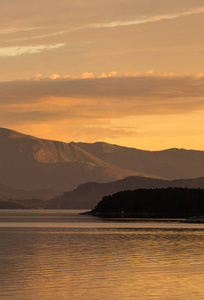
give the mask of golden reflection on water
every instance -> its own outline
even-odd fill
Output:
[[[1,228],[0,229],[0,286],[0,300],[30,300],[72,299],[76,300],[125,299],[167,299],[171,300],[190,299],[204,299],[204,246],[204,230],[192,228],[112,228],[48,228],[44,227],[38,228]]]

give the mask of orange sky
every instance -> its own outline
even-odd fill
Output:
[[[158,150],[175,147],[204,150],[204,110],[204,38],[204,3],[200,0],[142,0],[83,0],[71,1],[63,0],[59,2],[51,0],[41,1],[11,0],[1,4],[0,19],[0,126],[45,138],[68,141],[83,141],[88,142],[103,141],[141,149]]]

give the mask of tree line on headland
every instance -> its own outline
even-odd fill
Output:
[[[120,216],[151,217],[178,218],[187,218],[193,216],[199,216],[204,214],[204,189],[176,188],[158,188],[154,189],[139,189],[131,191],[130,190],[118,192],[112,195],[102,197],[103,198],[91,212],[92,215],[111,216]]]

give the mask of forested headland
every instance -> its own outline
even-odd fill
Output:
[[[170,218],[187,218],[193,216],[199,216],[204,214],[204,189],[176,188],[158,188],[154,189],[139,189],[131,191],[130,190],[118,192],[112,195],[106,196],[104,197],[91,212],[92,215],[106,216],[147,217]]]

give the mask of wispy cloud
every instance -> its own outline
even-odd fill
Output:
[[[42,27],[31,27],[29,28],[15,28],[1,29],[0,31],[0,35],[10,34],[22,32],[28,32],[26,31],[30,32],[31,31],[40,29]]]
[[[145,19],[140,19],[125,21],[117,21],[108,23],[96,24],[92,24],[87,26],[87,28],[109,28],[121,26],[125,26],[138,25],[152,22],[156,22],[171,19],[175,19],[180,17],[192,15],[197,14],[204,13],[204,7],[200,7],[189,11],[182,12],[171,14],[166,14],[153,16],[149,18]]]
[[[49,50],[56,49],[60,48],[66,45],[65,43],[58,43],[60,44],[50,45],[46,45],[28,46],[24,46],[8,47],[4,47],[0,48],[0,57],[13,56],[17,56],[25,54],[32,54],[39,53],[45,50]]]
[[[68,28],[64,25],[62,30],[55,30],[55,27],[41,27],[42,31],[43,30],[45,29],[50,31],[49,33],[45,33],[13,39],[13,41],[18,41],[18,42],[22,41],[39,39],[43,39],[51,37],[55,37],[64,35],[70,33],[88,29],[89,29],[112,28],[139,25],[155,22],[163,21],[167,20],[176,19],[182,17],[204,13],[204,6],[202,7],[194,8],[194,9],[177,13],[163,14],[154,15],[146,18],[143,17],[131,20],[122,21],[118,20],[110,22],[104,23],[97,23],[85,24],[80,26],[72,27],[68,26]],[[5,30],[1,32],[0,30],[0,34],[2,34],[15,32],[22,31],[29,31],[37,29],[40,29],[40,27],[37,28],[33,27],[34,28],[20,29],[15,30],[11,29]]]

